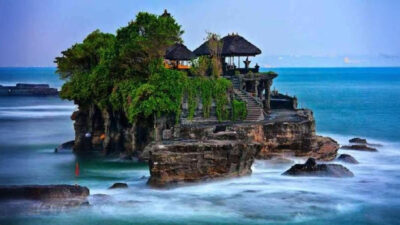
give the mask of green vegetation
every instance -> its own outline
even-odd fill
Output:
[[[178,120],[181,113],[182,96],[187,95],[189,104],[189,119],[193,118],[199,99],[203,102],[203,117],[209,117],[213,99],[216,104],[217,118],[221,121],[229,118],[229,91],[232,86],[231,82],[223,78],[218,78],[221,73],[217,51],[210,57],[200,57],[195,61],[190,73],[196,77],[189,79],[185,72],[167,69],[163,65],[163,57],[167,48],[177,42],[181,42],[181,36],[183,32],[172,16],[159,16],[147,13],[139,13],[134,21],[130,22],[127,26],[120,28],[115,35],[101,32],[97,30],[88,35],[82,43],[77,43],[70,48],[62,52],[62,56],[55,58],[58,76],[66,81],[61,90],[61,98],[72,100],[77,104],[82,106],[96,104],[99,108],[119,113],[124,113],[131,123],[135,122],[138,118],[155,118],[163,114],[175,115]],[[211,40],[218,40],[215,35],[208,35]]]
[[[186,79],[186,75],[182,72],[161,68],[159,71],[151,75],[149,81],[138,88],[135,93],[132,102],[128,107],[128,117],[131,121],[139,115],[147,117],[153,114],[160,116],[162,113],[173,114],[179,119],[181,108],[181,103]]]
[[[190,69],[190,73],[194,75],[207,76],[211,75],[215,78],[218,78],[222,73],[221,56],[220,54],[223,44],[219,35],[212,33],[208,32],[205,40],[207,41],[208,49],[210,53],[210,55],[205,56],[201,56],[194,60],[192,62],[193,67]]]
[[[235,99],[235,100],[232,101],[232,119],[233,121],[240,120],[244,120],[246,118],[247,114],[246,102],[240,101]]]
[[[208,48],[210,52],[210,63],[211,75],[217,78],[222,74],[221,55],[221,51],[223,44],[219,35],[210,32],[207,34]]]
[[[227,90],[231,89],[232,87],[232,83],[228,80],[224,78],[220,78],[215,80],[214,89],[213,95],[215,100],[216,106],[216,114],[219,121],[226,120],[230,119],[229,118],[229,111],[227,110],[227,106],[229,102],[229,98]]]
[[[267,71],[269,72],[262,72],[259,74],[273,75],[279,75],[277,73],[272,71]]]
[[[97,30],[87,36],[85,40],[62,52],[62,56],[55,59],[60,77],[66,81],[61,90],[61,98],[73,100],[80,105],[95,104],[99,107],[124,112],[129,120],[133,122],[139,114],[146,116],[155,113],[179,113],[180,109],[179,105],[182,97],[182,86],[185,75],[178,71],[163,69],[162,64],[162,58],[167,47],[181,40],[182,29],[171,16],[159,16],[147,13],[139,13],[134,21],[130,22],[127,26],[119,29],[116,35],[103,33]]]
[[[210,118],[210,113],[211,107],[213,100],[216,104],[216,112],[218,120],[220,121],[229,119],[229,112],[228,107],[230,103],[229,98],[229,92],[232,87],[232,83],[228,80],[224,78],[209,78],[198,76],[187,80],[186,88],[186,92],[188,97],[188,109],[189,113],[188,118],[189,120],[193,119],[194,114],[197,107],[198,101],[200,97],[202,102],[203,116],[205,118]]]

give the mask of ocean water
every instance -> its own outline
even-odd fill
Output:
[[[378,152],[339,151],[353,155],[360,163],[356,165],[345,164],[356,176],[352,178],[288,177],[280,175],[292,164],[275,164],[270,161],[257,160],[253,167],[253,174],[246,177],[210,182],[164,190],[152,189],[145,185],[149,174],[146,164],[104,158],[98,155],[78,157],[69,152],[54,153],[54,148],[60,143],[73,139],[73,126],[69,116],[75,109],[73,103],[54,97],[0,97],[0,185],[13,184],[49,184],[60,183],[85,185],[91,189],[90,206],[74,208],[49,208],[43,207],[27,208],[25,202],[14,202],[0,205],[0,224],[191,224],[375,224],[400,224],[400,116],[400,68],[278,68],[273,70],[280,73],[273,86],[284,93],[295,95],[299,98],[300,106],[312,109],[316,118],[318,133],[330,136],[345,145],[348,139],[355,136],[367,137],[370,142],[382,144]],[[13,84],[19,82],[48,83],[59,88],[62,84],[54,73],[54,68],[9,69],[0,69],[0,84]],[[121,190],[107,190],[114,182],[127,182],[130,188]],[[74,177],[75,162],[80,162],[81,173],[79,177]],[[295,163],[305,162],[303,158],[294,158]],[[107,194],[108,198],[100,196],[95,194]]]

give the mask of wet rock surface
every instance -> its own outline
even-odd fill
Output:
[[[350,145],[364,146],[375,147],[382,147],[382,145],[381,144],[373,143],[368,142],[367,139],[361,138],[355,137],[357,138],[353,138],[349,140]]]
[[[89,206],[88,196],[89,198],[89,189],[86,187],[75,185],[15,185],[13,186],[0,186],[0,216],[6,216],[30,213],[57,212],[68,210],[77,207]]]
[[[349,143],[365,144],[367,144],[367,140],[366,139],[355,137],[357,138],[353,138],[349,140]]]
[[[128,185],[125,183],[114,183],[113,185],[108,188],[111,189],[115,189],[128,188]]]
[[[359,163],[355,158],[348,154],[341,154],[340,156],[339,154],[338,160],[341,161],[348,163],[354,164],[358,164]]]
[[[353,177],[354,175],[352,172],[345,167],[339,164],[317,164],[315,160],[316,159],[310,158],[303,164],[296,164],[293,166],[288,170],[281,175],[296,176],[312,176],[333,177]]]
[[[72,150],[74,146],[75,141],[73,140],[66,142],[60,145],[55,148],[55,152],[57,152],[61,150]]]
[[[70,199],[85,199],[89,194],[89,190],[87,187],[76,185],[16,185],[14,186],[0,186],[0,200],[11,199],[20,199],[43,200],[47,200]]]
[[[247,175],[251,173],[251,166],[253,163],[256,155],[261,148],[260,144],[253,142],[248,143],[241,141],[215,140],[200,141],[192,140],[187,140],[183,141],[175,141],[159,143],[155,143],[151,146],[149,163],[151,176],[148,182],[149,186],[162,187],[170,184],[174,184],[186,182],[192,182],[216,178],[223,178]]]
[[[316,136],[315,141],[315,143],[316,147],[314,147],[312,152],[306,155],[313,158],[314,158],[318,160],[329,161],[335,159],[337,155],[337,152],[340,147],[340,146],[336,141],[329,137]]]
[[[377,151],[377,149],[373,147],[371,147],[365,144],[357,144],[353,145],[345,145],[341,147],[341,149],[350,150],[366,151],[375,152]]]

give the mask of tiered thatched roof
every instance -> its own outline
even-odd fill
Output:
[[[231,34],[233,35],[228,35],[221,39],[222,46],[220,51],[221,51],[220,55],[224,57],[229,56],[254,56],[260,54],[261,54],[261,50],[241,36],[236,34]],[[192,52],[198,56],[205,55],[210,55],[210,51],[208,45],[208,40]]]
[[[166,50],[165,59],[172,60],[190,60],[196,57],[194,53],[189,50],[185,45],[178,43],[177,43],[172,46],[171,46]]]

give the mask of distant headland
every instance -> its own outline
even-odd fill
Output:
[[[14,86],[4,86],[0,85],[0,96],[53,96],[58,95],[58,91],[56,88],[52,88],[47,84],[32,84],[22,83],[18,83]]]

